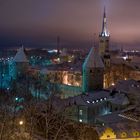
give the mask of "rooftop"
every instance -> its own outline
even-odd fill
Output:
[[[95,68],[104,68],[104,65],[102,60],[99,54],[98,49],[97,47],[93,47],[93,49],[92,47],[88,55],[85,60],[84,65],[83,63],[83,67],[85,67],[92,68],[90,67]]]
[[[24,48],[22,47],[20,48],[19,49],[16,54],[14,58],[14,62],[28,62],[28,60],[24,51]]]

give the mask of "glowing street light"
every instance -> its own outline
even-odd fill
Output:
[[[21,120],[20,122],[19,120],[19,125],[22,126],[24,122]]]
[[[19,98],[17,97],[16,96],[15,101],[18,101]]]
[[[113,86],[116,84],[114,83],[110,84]]]

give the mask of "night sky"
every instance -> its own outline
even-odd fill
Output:
[[[107,17],[108,23],[108,28],[111,35],[111,44],[118,45],[119,47],[123,46],[125,48],[139,48],[140,42],[140,0],[0,0],[0,48],[4,47],[17,46],[22,43],[26,46],[39,47],[45,47],[55,46],[56,37],[59,35],[61,39],[62,44],[67,47],[74,47],[79,46],[83,47],[90,46],[94,36],[95,32],[97,36],[101,30],[102,19],[104,6],[106,6]]]

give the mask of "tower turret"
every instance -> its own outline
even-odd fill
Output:
[[[14,78],[18,77],[16,76],[22,74],[26,72],[28,68],[29,62],[26,56],[25,51],[23,46],[20,48],[19,49],[16,54],[14,58],[12,63],[14,63],[11,65],[15,66],[13,68],[13,72],[15,73],[14,76],[15,74]]]

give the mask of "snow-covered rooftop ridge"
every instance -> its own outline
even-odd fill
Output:
[[[88,55],[85,60],[84,65],[83,63],[83,67],[87,67],[92,68],[90,67],[97,68],[104,68],[104,65],[102,60],[99,54],[98,49],[97,47],[92,47]]]
[[[128,105],[130,103],[127,96],[124,94],[117,93],[114,98],[111,97],[107,100],[114,104],[123,105]]]
[[[24,51],[24,47],[22,46],[23,47],[19,48],[14,58],[14,62],[28,62],[28,60]]]
[[[140,89],[140,82],[139,82],[135,80],[132,79],[128,80],[123,80],[119,81],[116,85],[109,88],[111,90],[115,89],[115,90],[127,93],[139,93]]]

